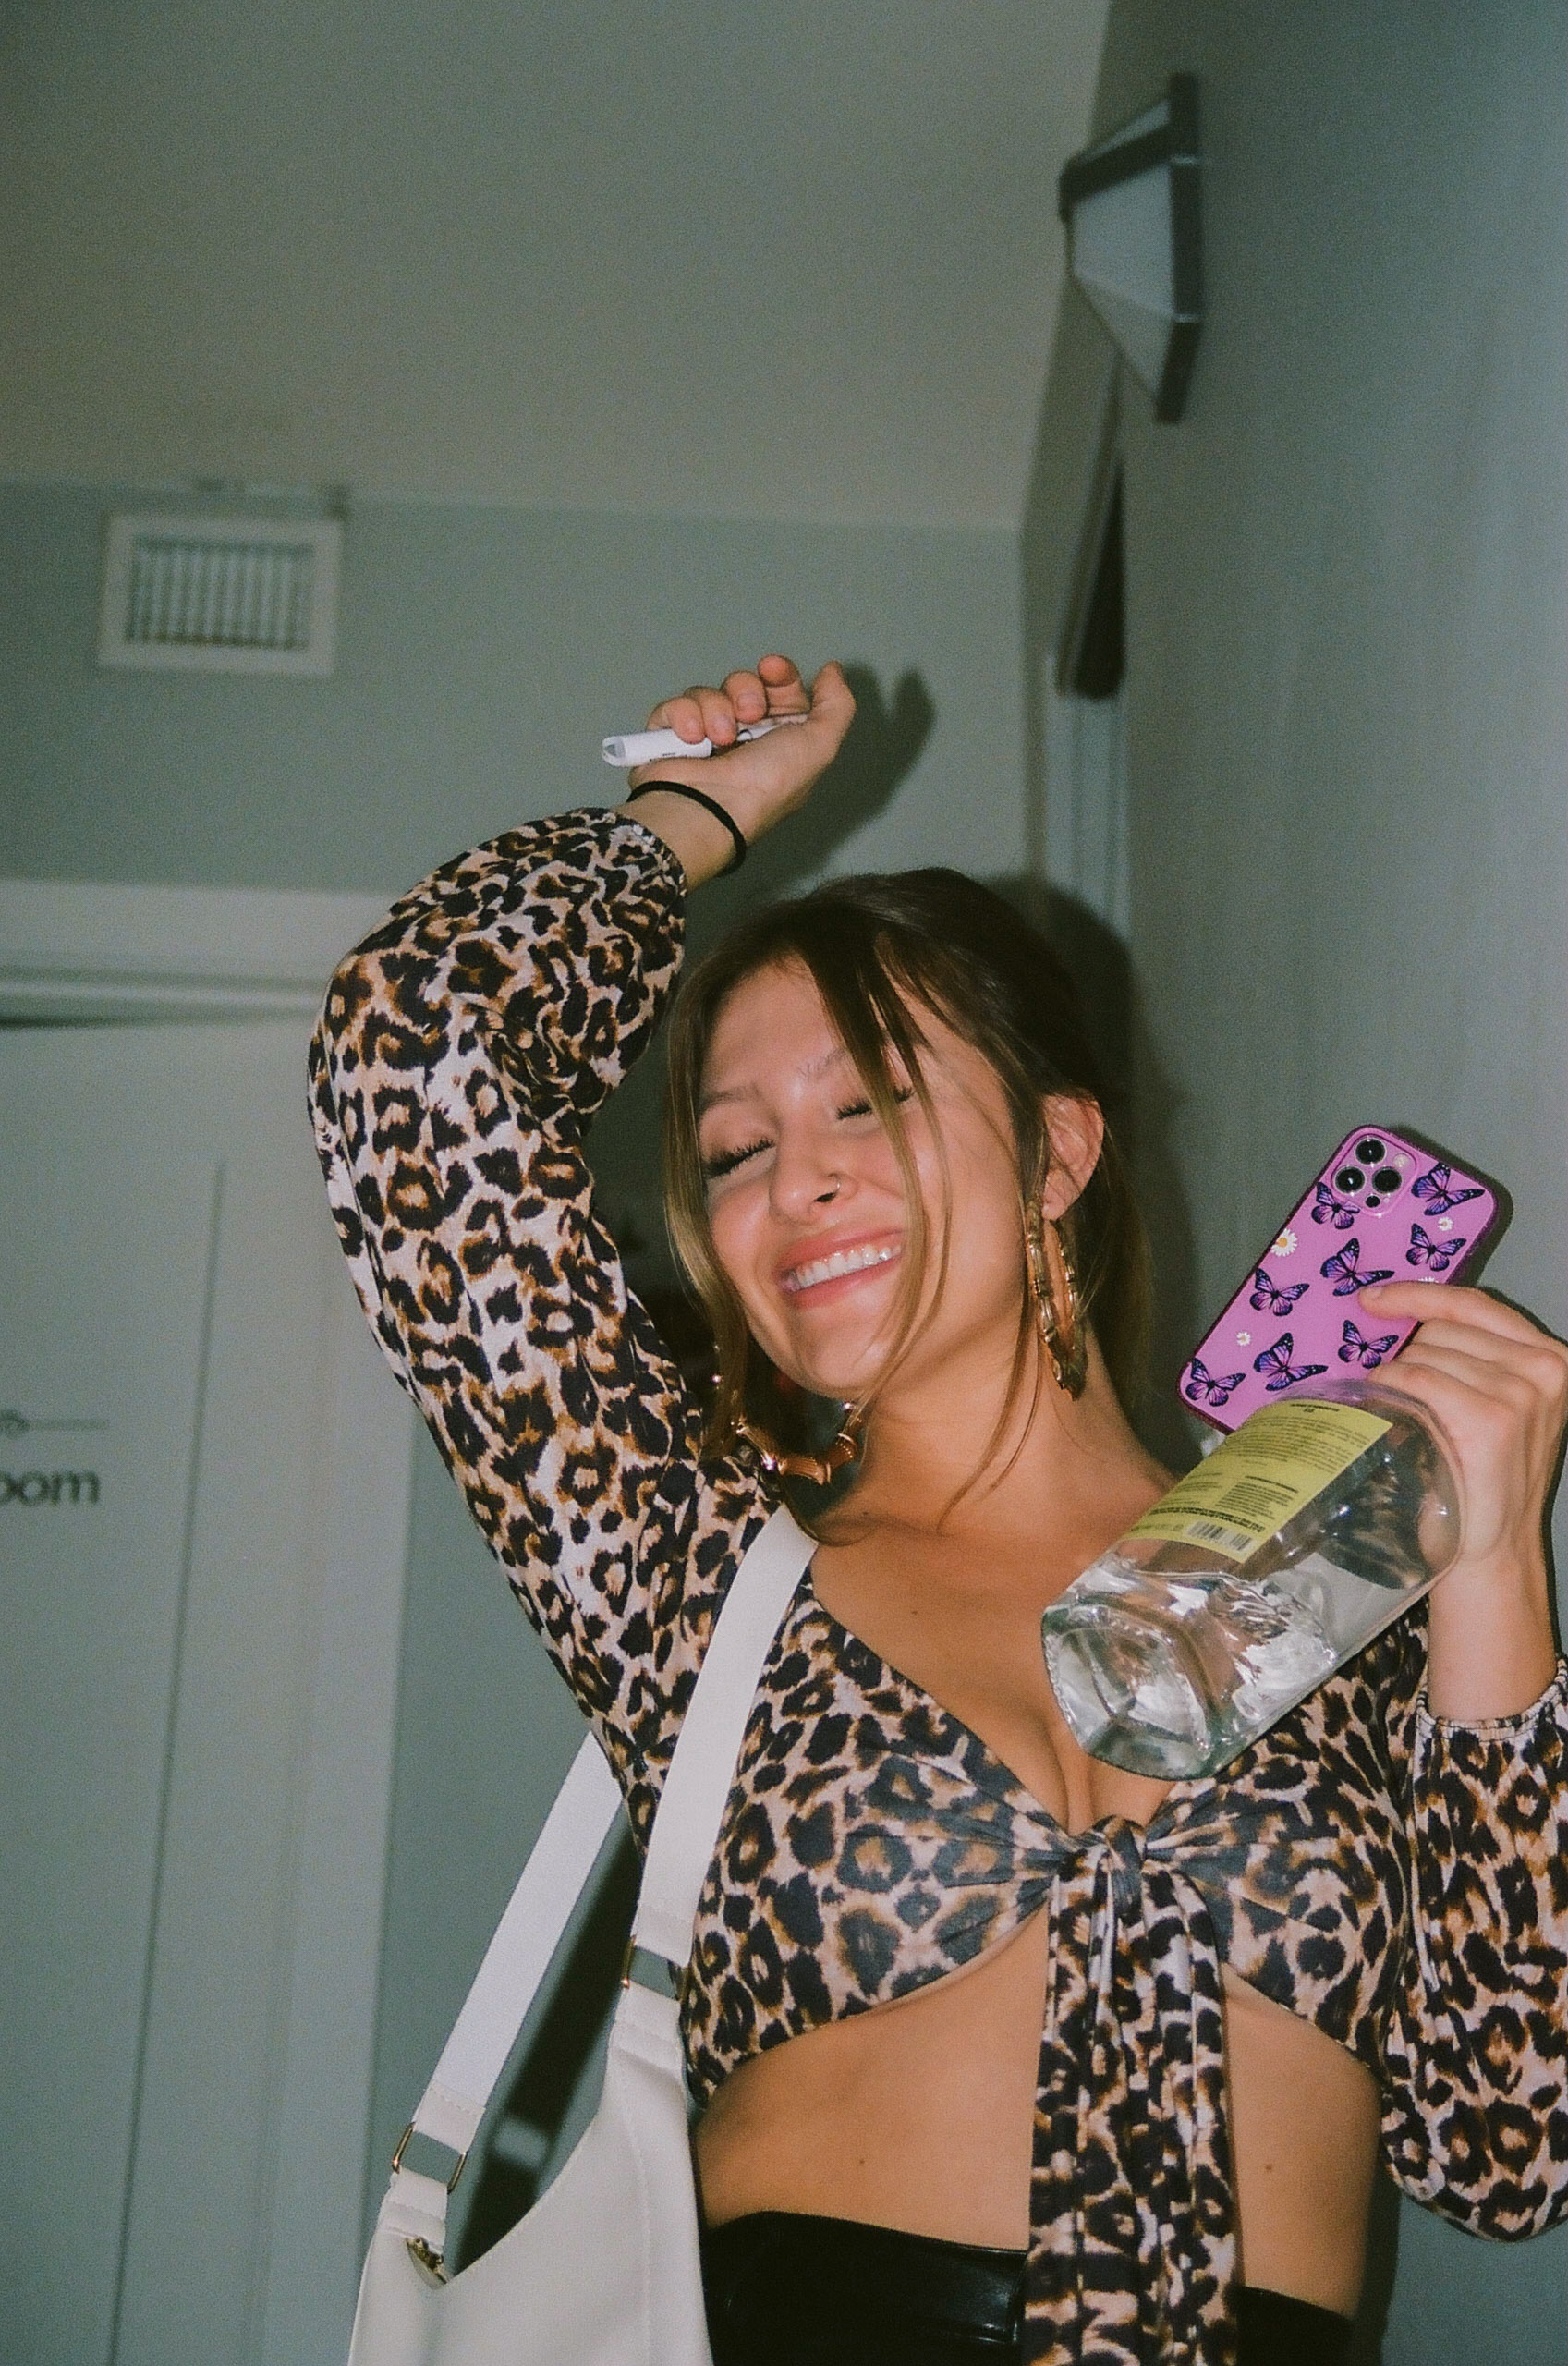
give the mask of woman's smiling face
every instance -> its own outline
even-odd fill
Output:
[[[914,1241],[899,1162],[806,967],[792,960],[752,973],[730,994],[713,1026],[703,1078],[699,1134],[714,1252],[743,1303],[751,1333],[779,1371],[816,1395],[854,1398],[875,1382],[897,1339]],[[1005,1372],[1016,1340],[1026,1273],[1014,1135],[1003,1087],[982,1055],[924,1008],[917,1014],[934,1128],[890,1054],[925,1216],[927,1246],[915,1335],[898,1370],[901,1383],[941,1370],[955,1383],[976,1354]],[[944,1228],[948,1260],[939,1293]]]

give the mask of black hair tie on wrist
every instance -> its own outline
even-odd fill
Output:
[[[648,794],[657,790],[688,799],[705,810],[725,828],[733,843],[734,852],[722,875],[728,875],[741,868],[748,851],[748,842],[734,819],[718,801],[701,790],[685,784],[667,780],[650,780],[643,783],[621,801],[628,806]]]

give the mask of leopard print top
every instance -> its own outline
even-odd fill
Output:
[[[814,1598],[808,1572],[766,1662],[701,1909],[684,2016],[691,2083],[700,2103],[749,2055],[934,1982],[1045,1911],[1052,1944],[1037,2094],[1025,2352],[1031,2360],[1226,2366],[1234,2356],[1234,2217],[1226,2121],[1221,1965],[1350,2047],[1382,2080],[1385,2157],[1407,2190],[1477,2233],[1522,2237],[1549,2224],[1568,2200],[1568,1669],[1530,1712],[1489,1725],[1458,1727],[1427,1714],[1418,1613],[1381,1637],[1215,1780],[1175,1785],[1146,1829],[1112,1817],[1068,1835],[972,1731],[841,1626]],[[679,966],[684,879],[672,855],[635,821],[589,811],[528,826],[442,868],[340,966],[311,1049],[311,1105],[333,1210],[365,1309],[519,1597],[608,1750],[643,1836],[714,1619],[739,1559],[772,1507],[751,1452],[702,1459],[699,1421],[596,1213],[580,1140],[594,1110],[646,1044]]]

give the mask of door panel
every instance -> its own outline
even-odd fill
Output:
[[[353,2294],[373,2022],[406,1513],[408,1416],[367,1334],[331,1235],[303,1118],[304,1022],[11,1029],[0,1033],[6,1112],[0,1402],[25,1419],[102,1418],[102,1432],[25,1432],[0,1441],[0,1467],[43,1473],[0,1506],[8,1614],[0,1649],[22,1816],[4,1835],[7,1892],[42,1903],[5,1942],[23,2003],[5,2146],[17,2255],[40,2263],[0,2304],[0,2352],[29,2366],[198,2366],[341,2359]],[[364,1522],[396,1549],[368,1560],[344,1531],[341,1482],[349,1467],[377,1491]]]
[[[107,2356],[128,2165],[181,1616],[216,1181],[213,1166],[110,1153],[63,1169],[9,1098],[0,1172],[5,1220],[0,1231],[0,1600],[4,1600],[0,1768],[6,1811],[0,1822],[0,1991],[6,1995],[3,2164],[7,2215],[30,2270],[26,2288],[7,2277],[0,2308],[0,2351],[67,2363]]]

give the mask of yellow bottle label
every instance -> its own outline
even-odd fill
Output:
[[[1320,1494],[1392,1427],[1388,1420],[1354,1407],[1322,1401],[1298,1400],[1261,1408],[1130,1528],[1129,1536],[1194,1544],[1239,1565]]]

